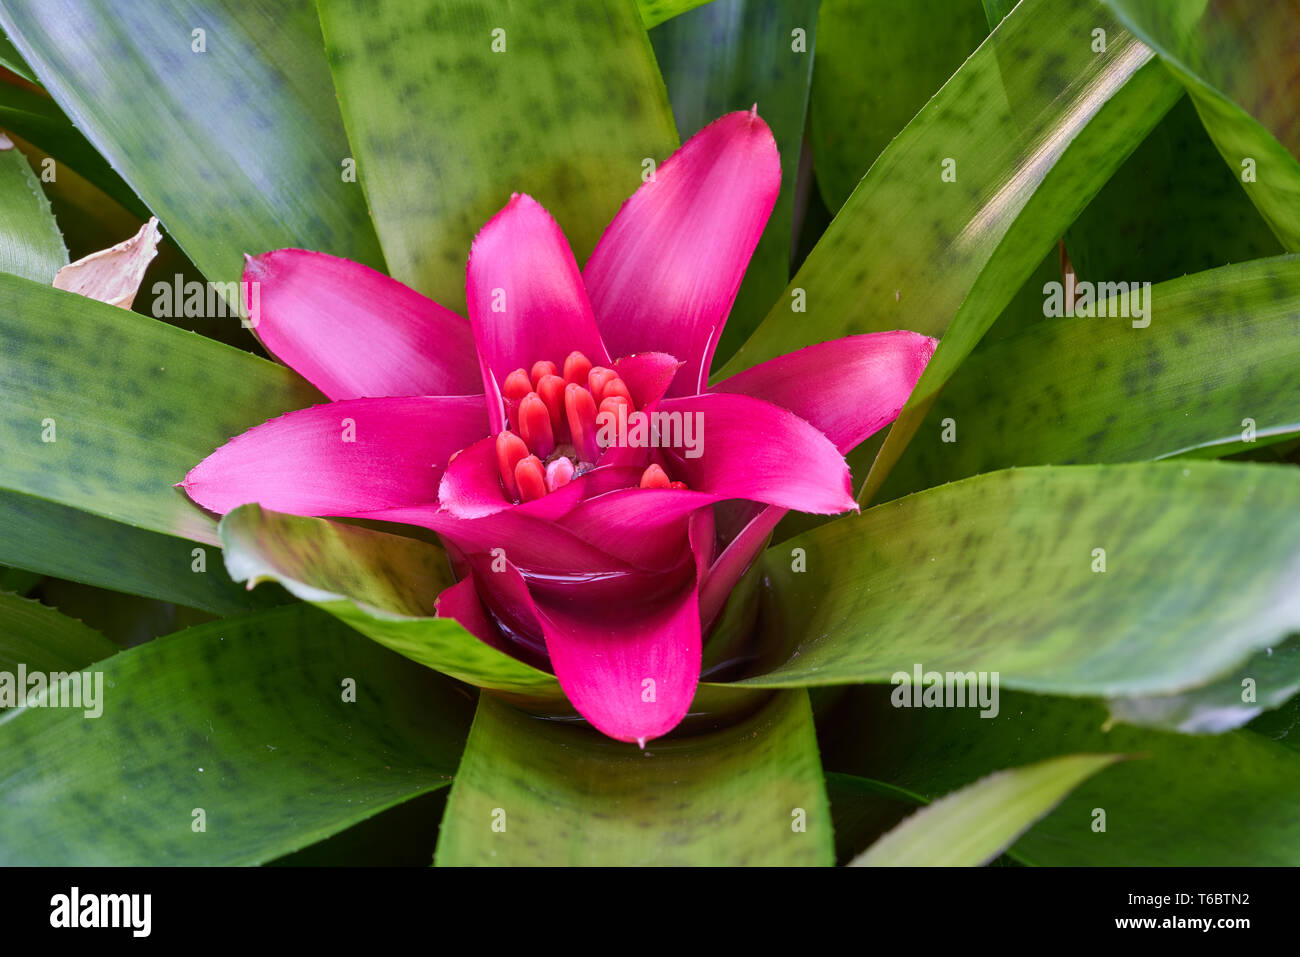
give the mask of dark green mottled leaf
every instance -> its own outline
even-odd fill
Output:
[[[217,549],[194,541],[154,532],[28,495],[0,490],[0,562],[43,574],[226,615],[235,614],[281,602],[286,598],[282,591],[263,589],[251,593],[233,583],[223,570]]]
[[[830,817],[806,693],[778,694],[753,715],[731,727],[691,737],[676,736],[651,743],[645,751],[604,737],[586,727],[532,718],[484,693],[449,799],[436,856],[439,865],[655,865],[830,864],[834,860]]]
[[[650,34],[672,106],[677,128],[684,140],[721,115],[755,105],[774,133],[781,158],[782,187],[778,200],[754,254],[716,351],[719,360],[729,357],[751,333],[783,291],[789,278],[794,208],[818,20],[817,0],[717,0],[662,25]]]
[[[1300,412],[1295,403],[1295,368],[1300,359],[1300,257],[1288,255],[1221,268],[1162,283],[1141,294],[1144,318],[1132,318],[1132,296],[1113,296],[1114,316],[1042,318],[1020,333],[981,348],[962,365],[936,401],[881,493],[886,498],[1007,466],[1116,462],[1165,457],[1201,447],[1222,454],[1238,450],[1253,429],[1253,442],[1276,441],[1300,431]],[[956,441],[945,441],[945,420],[951,420]]]
[[[229,513],[220,524],[224,560],[232,577],[242,582],[278,581],[297,596],[318,605],[374,640],[420,663],[473,684],[538,697],[562,700],[555,678],[480,641],[453,620],[434,617],[438,593],[453,583],[445,551],[422,541],[322,519],[288,516],[248,504]]]
[[[1224,265],[1282,253],[1282,247],[1241,188],[1238,178],[1226,167],[1204,129],[1189,98],[1184,95],[1103,188],[1066,233],[1065,240],[1073,267],[1081,281],[1160,281]],[[1038,302],[1040,319],[1042,301],[1040,285]]]
[[[764,647],[780,649],[787,635],[798,642],[776,669],[741,682],[748,686],[779,687],[890,681],[897,672],[998,672],[1002,687],[1071,695],[1112,697],[1177,693],[1233,672],[1251,654],[1280,641],[1300,625],[1300,595],[1293,585],[1300,549],[1300,470],[1283,466],[1190,462],[1020,469],[987,474],[897,500],[807,532],[767,551],[760,623]]]
[[[853,860],[850,866],[981,866],[991,861],[1084,781],[1120,759],[1117,755],[1074,754],[1050,759],[1034,764],[998,771],[940,798],[909,817]]]
[[[358,185],[343,181],[343,161],[349,153],[332,88],[312,0],[142,0],[109,6],[92,0],[5,0],[0,5],[0,23],[68,116],[157,214],[168,231],[210,280],[238,279],[243,255],[291,245],[315,249],[380,266],[383,262]]]
[[[554,214],[582,262],[623,201],[640,185],[644,159],[662,160],[677,146],[670,110],[643,25],[631,0],[518,0],[507,5],[476,0],[320,0],[319,6],[333,74],[358,171],[392,275],[451,308],[463,310],[466,261],[473,236],[517,192],[528,192]]]
[[[811,99],[811,138],[820,192],[830,211],[839,209],[883,150],[984,40],[989,30],[979,0],[822,0],[818,17],[822,28],[818,41]]]
[[[77,671],[118,652],[117,646],[90,627],[36,601],[0,592],[0,672],[15,674],[19,665],[24,665],[28,672],[56,672]]]
[[[823,743],[826,768],[873,778],[934,799],[998,769],[1073,753],[1121,753],[1146,757],[1121,763],[1083,784],[1011,848],[1010,856],[1025,863],[1045,865],[1161,866],[1300,865],[1300,754],[1247,729],[1216,736],[1171,734],[1117,724],[1105,732],[1106,710],[1096,703],[1003,691],[998,717],[984,720],[975,710],[962,708],[897,709],[891,706],[889,688],[854,689],[833,717],[837,726],[863,731]]]
[[[321,401],[320,395],[291,371],[249,354],[122,309],[14,277],[0,276],[0,446],[6,451],[0,463],[0,488],[36,496],[150,530],[216,544],[215,523],[173,486],[204,457],[233,436],[282,413]]]
[[[68,263],[68,255],[60,232],[40,183],[23,154],[10,143],[6,146],[0,142],[0,206],[4,211],[4,218],[0,222],[0,271],[49,285],[60,267]]]
[[[1124,24],[1157,53],[1187,89],[1206,128],[1232,172],[1287,250],[1300,253],[1300,114],[1296,109],[1294,90],[1300,79],[1300,61],[1294,53],[1298,8],[1295,2],[1258,3],[1251,0],[1104,0]]]
[[[270,612],[203,625],[118,654],[95,670],[103,675],[103,714],[87,720],[79,710],[31,708],[10,711],[0,722],[0,860],[9,865],[257,864],[301,848],[399,802],[445,785],[454,769],[467,726],[469,700],[453,684],[369,642],[310,606],[300,604]],[[204,811],[206,830],[196,830],[195,808]],[[344,700],[349,678],[355,682],[355,701]]]
[[[806,291],[806,315],[791,315],[792,296],[782,300],[719,377],[816,341],[854,333],[904,328],[944,337],[911,399],[886,438],[861,496],[869,500],[922,420],[928,404],[1088,201],[1181,93],[1178,86],[1148,50],[1094,4],[1047,0],[1023,0],[881,155],[791,282]],[[1110,30],[1106,53],[1091,52],[1091,30],[1100,27]],[[946,158],[954,161],[955,182],[942,181]]]

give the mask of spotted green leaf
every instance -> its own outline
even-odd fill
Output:
[[[1295,368],[1300,358],[1300,256],[1286,255],[1207,271],[1105,299],[1106,317],[1065,317],[1042,319],[1021,332],[976,351],[952,377],[882,490],[884,498],[1007,466],[1115,462],[1160,458],[1199,448],[1222,454],[1296,434],[1300,425],[1294,394]]]
[[[435,618],[437,594],[453,583],[446,553],[439,547],[414,539],[328,520],[285,515],[250,504],[233,510],[221,521],[220,530],[226,567],[235,581],[278,581],[297,597],[312,602],[374,640],[422,664],[478,686],[510,691],[526,696],[562,700],[555,678],[482,642],[451,619]]]
[[[980,866],[992,860],[1085,780],[1117,761],[1119,756],[1079,754],[1055,758],[1035,764],[999,771],[941,798],[911,816],[855,858],[850,866]]]
[[[50,209],[50,204],[25,156],[9,142],[0,139],[0,208],[4,208],[4,217],[0,224],[0,271],[45,284],[51,283],[59,268],[68,263],[68,256],[61,233]]]
[[[671,114],[646,33],[632,0],[518,0],[506,5],[475,0],[319,0],[319,12],[353,156],[392,275],[452,309],[463,309],[466,258],[474,235],[517,191],[531,194],[557,218],[581,262],[622,203],[641,183],[644,160],[662,161],[677,145]]]
[[[1003,687],[1069,695],[1142,696],[1193,689],[1234,671],[1246,658],[1300,628],[1300,595],[1293,586],[1300,551],[1300,471],[1284,466],[1180,461],[1129,465],[1031,468],[992,473],[922,492],[825,525],[771,548],[764,557],[768,585],[760,612],[762,640],[785,656],[772,671],[740,682],[747,686],[778,687],[891,681],[900,672],[997,672]]]
[[[1289,2],[1259,4],[1244,0],[1104,0],[1124,25],[1155,51],[1187,89],[1206,128],[1228,166],[1287,250],[1300,253],[1300,126],[1291,92],[1300,80],[1300,64],[1294,54],[1297,6]]]
[[[867,479],[861,499],[870,499],[918,426],[929,403],[1083,207],[1180,95],[1180,88],[1146,48],[1092,2],[1023,0],[893,141],[868,172],[793,279],[787,293],[720,376],[817,341],[855,333],[904,328],[944,337],[908,404],[889,433]],[[1110,31],[1105,52],[1093,53],[1090,31],[1100,27]],[[790,312],[802,302],[804,315]]]
[[[304,847],[395,804],[446,785],[454,768],[468,723],[468,699],[449,682],[369,642],[309,605],[301,605],[201,626],[121,652],[92,671],[102,675],[102,716],[89,720],[78,710],[27,707],[7,712],[0,721],[0,863],[46,865],[257,864]]]
[[[0,5],[0,24],[68,116],[159,217],[168,231],[210,280],[237,280],[245,255],[291,245],[315,249],[380,266],[383,262],[359,187],[344,180],[343,160],[349,155],[311,0],[145,0],[109,6],[92,0],[5,0]]]
[[[0,445],[6,452],[0,463],[0,489],[35,496],[149,530],[216,545],[215,523],[173,486],[205,456],[237,434],[268,419],[322,400],[319,394],[291,371],[249,354],[125,310],[15,277],[0,275]]]
[[[436,857],[438,865],[782,865],[834,863],[833,844],[829,813],[807,695],[797,692],[778,695],[744,721],[712,732],[651,742],[645,750],[608,739],[583,726],[531,717],[483,694],[444,816]]]

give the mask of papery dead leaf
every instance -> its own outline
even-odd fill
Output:
[[[157,217],[151,217],[133,237],[104,250],[93,253],[60,269],[53,280],[54,287],[95,299],[130,310],[147,267],[156,255],[157,246],[161,238]]]

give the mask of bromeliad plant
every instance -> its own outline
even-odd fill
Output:
[[[111,12],[87,0],[1,0],[1,248],[0,707],[7,673],[102,672],[102,716],[60,707],[52,691],[0,716],[0,861],[34,863],[234,863],[435,860],[439,863],[987,863],[1296,863],[1295,748],[1300,500],[1294,363],[1300,351],[1299,154],[1290,107],[1285,4],[1239,17],[1231,0],[925,4],[876,0],[551,3],[148,0]],[[129,302],[154,236],[61,272],[70,260],[121,239],[152,211],[172,240]],[[429,815],[442,816],[435,849],[410,838]]]
[[[517,193],[477,236],[469,255],[466,296],[470,323],[359,263],[287,249],[249,260],[244,289],[259,289],[255,326],[268,349],[335,400],[261,425],[206,458],[182,483],[194,501],[223,515],[248,502],[285,513],[396,521],[430,528],[448,545],[461,580],[437,597],[438,616],[454,619],[488,645],[551,669],[576,709],[604,734],[641,745],[676,728],[695,697],[703,637],[773,526],[763,507],[715,548],[714,506],[728,502],[825,514],[856,510],[844,454],[897,416],[935,346],[928,336],[892,332],[846,337],[770,361],[708,388],[706,371],[747,264],[778,194],[780,170],[774,139],[756,111],[729,114],[698,133],[620,210],[580,274],[560,227],[534,199]]]

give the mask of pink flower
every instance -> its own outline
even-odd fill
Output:
[[[266,422],[231,441],[193,468],[182,484],[194,501],[220,514],[251,501],[290,514],[378,519],[432,528],[448,547],[459,581],[439,597],[438,611],[496,647],[552,670],[575,708],[608,737],[641,743],[669,732],[685,716],[699,680],[702,636],[786,509],[831,515],[856,508],[844,453],[895,418],[935,348],[934,339],[904,331],[852,336],[776,358],[708,388],[707,369],[742,278],[778,194],[780,171],[774,137],[754,111],[724,115],[687,142],[623,205],[581,273],[561,229],[539,203],[518,193],[481,229],[470,250],[466,285],[469,322],[390,278],[353,262],[303,250],[283,249],[249,259],[244,279],[260,283],[259,334],[267,349],[315,384],[332,401]],[[715,522],[714,504],[730,501],[729,520]]]

